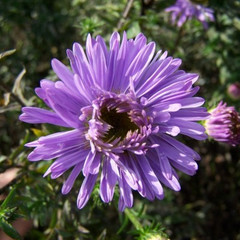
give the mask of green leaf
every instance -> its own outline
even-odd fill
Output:
[[[233,24],[235,27],[236,28],[240,31],[240,19],[239,19],[235,17],[233,20]]]
[[[4,58],[5,57],[13,54],[16,50],[17,49],[11,49],[13,50],[9,50],[2,53],[0,53],[0,59]]]
[[[117,232],[117,236],[118,235],[122,232],[123,232],[123,231],[126,227],[128,225],[129,219],[125,213],[124,218],[122,222],[121,226]]]
[[[31,128],[32,131],[36,137],[40,137],[45,135],[45,134],[42,130],[35,128]]]
[[[129,219],[132,223],[136,229],[137,230],[141,230],[143,228],[137,217],[135,215],[134,210],[126,208],[124,211],[124,212]]]
[[[0,219],[0,226],[5,233],[12,238],[17,240],[21,240],[22,239],[19,233],[15,230],[11,224],[6,221],[2,219]]]
[[[130,27],[127,31],[127,34],[128,38],[132,38],[138,35],[141,31],[141,30],[140,26],[138,22],[134,21],[134,23],[133,21]]]
[[[58,219],[57,218],[57,209],[55,209],[52,215],[50,224],[50,228],[53,229],[56,225]]]
[[[7,157],[3,155],[1,156],[0,157],[0,163],[8,159],[7,158]]]
[[[24,149],[24,145],[28,142],[29,136],[30,135],[28,130],[26,130],[26,134],[22,142],[21,142],[20,146],[19,146],[13,151],[9,157],[10,160],[14,160],[18,155],[19,157],[19,155]]]
[[[13,199],[15,195],[16,191],[16,188],[13,188],[10,192],[7,197],[2,204],[1,203],[0,209],[2,209],[6,208]]]

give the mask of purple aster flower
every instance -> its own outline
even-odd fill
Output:
[[[83,208],[89,199],[96,181],[100,180],[100,198],[107,203],[111,201],[114,194],[115,186],[118,185],[120,194],[119,199],[119,208],[122,212],[125,207],[132,207],[133,203],[132,189],[138,191],[140,195],[150,200],[155,198],[162,199],[164,196],[162,184],[176,191],[180,190],[176,169],[190,175],[194,175],[198,167],[195,161],[200,159],[199,154],[174,138],[179,134],[183,134],[198,140],[206,139],[205,128],[195,121],[205,119],[208,114],[205,108],[200,107],[204,102],[203,98],[193,96],[198,92],[199,87],[193,87],[193,83],[198,80],[198,75],[185,72],[179,69],[182,60],[169,57],[165,51],[161,56],[161,50],[155,54],[155,42],[147,43],[146,37],[141,33],[134,39],[128,39],[125,32],[121,41],[118,33],[112,33],[109,50],[102,37],[91,38],[89,34],[86,44],[86,54],[80,44],[74,42],[72,51],[67,49],[67,54],[71,64],[71,70],[56,59],[52,59],[52,66],[60,81],[41,80],[41,87],[36,89],[36,93],[46,104],[51,110],[29,107],[24,107],[20,120],[29,123],[47,123],[66,127],[70,130],[41,137],[25,146],[35,148],[27,158],[31,161],[47,160],[56,159],[44,175],[51,174],[51,178],[56,179],[70,169],[72,170],[62,188],[62,193],[67,194],[71,189],[77,177],[82,172],[84,180],[81,186],[77,200],[77,208]]]
[[[202,5],[200,5],[189,0],[177,0],[175,4],[164,10],[167,12],[172,12],[171,16],[172,18],[172,22],[173,24],[176,20],[177,22],[177,26],[180,27],[189,19],[191,19],[194,17],[203,24],[204,28],[207,29],[208,25],[207,20],[214,21],[215,19],[214,20],[213,10],[209,8],[207,8]]]
[[[209,136],[210,136],[217,141],[224,142],[234,146],[239,144],[240,142],[240,118],[239,114],[235,109],[233,106],[227,108],[227,104],[221,101],[216,108],[214,108],[211,112],[210,110],[211,115],[209,119],[206,120],[206,129]]]
[[[231,83],[233,84],[229,85],[228,89],[228,93],[230,97],[234,100],[239,100],[240,98],[240,83],[238,82],[234,83]]]

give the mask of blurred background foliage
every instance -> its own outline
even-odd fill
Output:
[[[104,204],[99,200],[97,185],[89,204],[79,212],[75,202],[82,178],[77,181],[73,190],[66,196],[61,196],[61,187],[64,177],[54,180],[42,177],[50,162],[29,163],[26,157],[29,152],[24,146],[26,142],[56,131],[57,127],[42,125],[33,125],[21,123],[18,119],[21,107],[26,105],[43,106],[42,102],[34,96],[34,89],[42,78],[56,79],[49,63],[54,57],[68,64],[64,50],[71,48],[74,41],[84,44],[88,32],[94,36],[101,34],[107,42],[112,32],[116,30],[120,32],[127,31],[128,37],[133,37],[142,31],[150,41],[155,41],[159,49],[167,50],[171,56],[178,57],[183,60],[182,68],[186,71],[200,73],[198,84],[202,87],[199,94],[206,99],[206,107],[210,109],[222,99],[239,111],[240,103],[227,95],[227,88],[231,83],[240,82],[240,0],[209,0],[208,6],[214,9],[216,21],[210,24],[207,32],[199,22],[193,19],[185,24],[179,29],[170,23],[170,15],[163,10],[175,2],[171,0],[111,0],[31,0],[0,0],[0,53],[0,61],[0,172],[4,173],[10,169],[17,169],[15,178],[0,189],[2,204],[0,210],[0,228],[10,236],[19,240],[21,235],[10,225],[19,218],[32,220],[33,226],[23,239],[72,239],[161,239],[169,238],[182,240],[193,239],[240,239],[240,158],[239,147],[232,147],[212,141],[198,142],[185,138],[184,141],[199,152],[202,157],[197,174],[193,177],[181,175],[182,190],[176,193],[165,188],[165,198],[161,201],[149,202],[135,194],[135,207],[122,214],[118,212],[116,203]],[[125,10],[128,3],[130,7],[127,14]],[[117,201],[118,194],[114,194]],[[13,49],[17,51],[6,52]]]

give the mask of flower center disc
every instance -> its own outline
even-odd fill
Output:
[[[103,139],[104,142],[110,142],[118,138],[122,139],[123,140],[129,131],[134,131],[140,128],[133,122],[131,120],[127,112],[120,112],[120,113],[115,109],[110,109],[110,111],[107,107],[103,107],[100,112],[101,112],[101,119],[105,122],[111,126],[111,127],[105,135]]]

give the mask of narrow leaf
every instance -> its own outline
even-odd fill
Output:
[[[5,209],[13,199],[16,193],[16,188],[12,188],[12,189],[4,201],[1,205],[0,207],[1,209]]]
[[[0,53],[0,59],[4,58],[5,57],[13,54],[16,50],[17,49],[13,49],[11,50],[10,50]]]
[[[22,239],[19,233],[15,230],[11,224],[6,221],[2,219],[0,219],[0,226],[5,233],[12,238],[17,240],[21,240]]]

